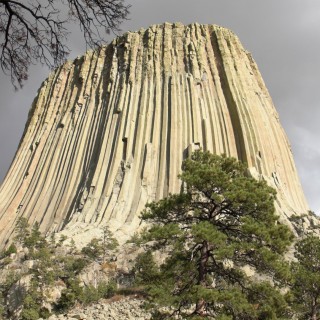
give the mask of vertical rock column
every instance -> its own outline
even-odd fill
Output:
[[[147,201],[157,200],[180,190],[181,184],[177,176],[181,170],[181,162],[194,150],[200,148],[219,154],[226,153],[248,163],[251,172],[254,176],[268,180],[278,191],[278,210],[284,219],[291,214],[305,213],[308,209],[297,174],[287,138],[279,122],[279,118],[256,65],[249,53],[244,50],[237,37],[229,30],[213,25],[192,24],[188,26],[167,23],[121,36],[108,45],[64,65],[59,68],[43,83],[31,108],[23,136],[14,159],[0,190],[0,243],[4,243],[11,234],[18,217],[25,216],[31,224],[38,220],[43,232],[109,225],[113,232],[120,232],[128,236],[136,230],[139,224],[139,214]]]

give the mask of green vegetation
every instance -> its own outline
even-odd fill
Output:
[[[135,235],[132,240],[147,250],[136,258],[133,274],[135,279],[134,288],[129,285],[121,290],[117,290],[116,280],[107,283],[100,280],[93,285],[83,286],[79,276],[92,262],[114,272],[116,265],[109,260],[107,255],[119,245],[106,227],[101,238],[94,238],[79,253],[73,240],[66,248],[64,235],[57,242],[53,235],[49,242],[41,233],[36,222],[31,229],[26,219],[20,218],[17,224],[15,242],[1,253],[1,266],[7,268],[14,259],[29,260],[29,270],[24,274],[13,269],[0,284],[0,319],[7,319],[11,317],[7,309],[7,298],[11,288],[21,279],[29,276],[22,303],[21,320],[34,320],[40,318],[48,318],[51,312],[58,313],[65,312],[77,303],[85,305],[118,293],[126,294],[138,293],[146,296],[147,306],[153,313],[153,319],[173,319],[260,320],[283,320],[287,319],[316,320],[320,319],[320,239],[313,235],[306,236],[301,226],[303,219],[309,219],[310,215],[293,216],[292,221],[300,232],[301,240],[295,239],[295,261],[288,262],[283,258],[294,238],[289,228],[280,223],[274,212],[275,191],[263,181],[258,181],[248,176],[246,167],[234,159],[199,151],[183,162],[181,178],[184,191],[147,205],[141,217],[149,226],[139,235]],[[60,298],[52,306],[52,310],[47,310],[48,289],[58,284],[65,286]],[[318,229],[315,217],[312,217],[314,226],[310,230]]]
[[[117,243],[108,229],[104,229],[102,239],[93,239],[82,251],[82,253],[77,252],[74,241],[71,246],[66,254],[60,254],[56,251],[62,247],[67,238],[62,236],[57,243],[52,235],[49,243],[39,230],[39,224],[35,223],[31,228],[25,218],[20,218],[17,223],[16,230],[15,244],[12,244],[2,255],[4,261],[13,253],[17,253],[17,246],[23,247],[25,253],[23,259],[30,261],[31,266],[26,274],[13,272],[8,275],[6,281],[0,285],[1,292],[0,299],[0,311],[4,319],[10,318],[6,305],[6,298],[10,289],[19,280],[28,275],[30,279],[28,285],[23,288],[24,292],[22,304],[22,311],[19,318],[22,320],[35,320],[41,318],[48,318],[51,312],[45,307],[49,288],[54,286],[57,283],[62,283],[67,287],[62,291],[61,298],[54,304],[53,312],[64,312],[75,305],[75,303],[87,304],[98,300],[101,298],[107,298],[114,294],[116,290],[116,284],[113,280],[108,283],[100,282],[95,286],[82,286],[80,283],[79,274],[94,260],[101,260],[105,261],[108,251],[116,248]]]
[[[1,258],[8,257],[12,254],[13,254],[17,253],[17,249],[15,245],[16,244],[11,244],[8,248],[8,249],[3,251],[1,254]]]
[[[139,241],[148,247],[150,251],[139,257],[136,266],[138,283],[143,284],[148,292],[151,306],[157,310],[156,314],[161,318],[173,318],[178,315],[192,319],[291,319],[286,302],[276,288],[289,279],[289,268],[282,258],[293,239],[293,235],[286,226],[281,224],[274,212],[275,191],[263,181],[259,181],[247,176],[247,171],[244,165],[234,159],[198,151],[183,163],[183,172],[180,177],[185,187],[185,192],[148,204],[141,217],[145,221],[151,223],[151,227],[142,233]],[[262,282],[254,282],[244,273],[244,268],[250,268],[266,280]],[[152,258],[151,250],[165,254],[166,258],[158,267]]]
[[[320,241],[319,237],[310,235],[305,238],[297,242],[295,246],[296,251],[295,254],[297,261],[291,263],[292,277],[292,282],[291,291],[288,295],[295,314],[298,314],[298,319],[309,320],[307,319],[317,320],[320,316]]]
[[[99,300],[102,298],[109,298],[116,294],[117,290],[116,287],[116,283],[113,281],[108,282],[110,283],[101,282],[95,287],[91,285],[86,287],[80,287],[79,279],[70,279],[68,284],[68,288],[63,291],[61,297],[55,306],[55,311],[60,312],[64,312],[74,306],[76,302],[86,305]]]
[[[3,281],[0,282],[0,319],[8,319],[7,315],[8,315],[6,303],[7,298],[9,291],[13,284],[17,282],[19,278],[15,271],[10,271]]]
[[[117,240],[112,236],[112,234],[106,226],[103,230],[103,235],[102,239],[94,238],[89,242],[89,244],[82,248],[81,252],[85,255],[90,259],[94,261],[94,260],[101,259],[104,261],[108,252],[117,248],[118,244]]]

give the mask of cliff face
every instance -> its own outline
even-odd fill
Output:
[[[247,162],[251,172],[256,177],[263,177],[278,190],[277,209],[284,219],[291,214],[305,213],[308,208],[298,179],[289,144],[269,95],[257,67],[250,54],[244,50],[237,37],[230,31],[214,25],[197,25],[166,24],[153,26],[146,30],[126,34],[116,39],[109,45],[66,64],[57,69],[42,85],[30,111],[24,134],[10,169],[0,189],[0,244],[9,236],[18,217],[26,216],[30,223],[38,221],[43,231],[73,230],[90,226],[110,225],[112,230],[131,235],[139,224],[139,214],[147,201],[156,200],[180,190],[179,174],[182,160],[198,147],[218,154],[225,153]]]

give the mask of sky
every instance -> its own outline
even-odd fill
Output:
[[[237,34],[245,48],[252,53],[274,102],[276,108],[280,115],[280,120],[289,138],[300,178],[311,210],[320,215],[320,53],[320,0],[201,0],[129,0],[131,6],[129,20],[121,24],[122,31],[135,31],[141,28],[146,28],[150,25],[166,22],[181,22],[185,24],[195,22],[209,24],[217,24],[232,30]],[[21,90],[15,92],[8,77],[4,76],[0,70],[0,184],[3,179],[10,165],[20,140],[31,104],[42,82],[49,75],[49,69],[40,65],[36,65],[31,68],[29,79]],[[68,44],[71,49],[70,60],[84,53],[85,47],[75,32],[69,39]],[[114,35],[106,36],[106,41],[111,41]]]

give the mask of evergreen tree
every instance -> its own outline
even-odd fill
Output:
[[[17,272],[8,275],[3,283],[0,283],[0,320],[11,317],[7,305],[10,290],[14,284],[19,285],[18,280],[27,275],[31,276],[28,285],[23,288],[25,292],[21,297],[22,310],[19,319],[26,320],[35,320],[41,318],[48,318],[50,314],[48,307],[48,294],[51,288],[55,283],[63,281],[66,287],[62,292],[60,298],[53,306],[55,312],[59,312],[66,311],[77,303],[86,304],[96,301],[102,298],[107,298],[115,294],[116,284],[113,280],[107,283],[97,281],[96,285],[82,286],[80,278],[80,274],[87,265],[93,260],[98,260],[104,263],[108,253],[108,251],[116,249],[118,243],[106,226],[103,230],[103,236],[99,239],[94,239],[82,250],[82,254],[76,250],[75,241],[71,240],[71,247],[62,254],[58,253],[57,249],[64,245],[64,241],[68,239],[63,234],[57,243],[52,235],[49,242],[46,240],[45,236],[41,234],[38,223],[36,221],[31,228],[27,219],[22,217],[18,219],[15,230],[16,235],[15,241],[24,248],[28,249],[26,254],[23,259],[32,260],[32,265],[25,273]],[[13,244],[0,256],[5,257],[17,251],[17,247]]]
[[[15,227],[15,234],[16,232],[15,240],[19,242],[21,245],[25,245],[25,239],[27,239],[29,237],[30,233],[30,227],[28,222],[26,218],[24,217],[19,217]]]
[[[309,319],[316,320],[320,318],[320,239],[315,236],[309,236],[301,240],[295,245],[296,253],[295,251],[296,262],[292,262],[291,266],[293,278],[291,294],[291,302],[295,311],[298,315],[300,319]]]
[[[169,196],[162,200],[148,204],[141,217],[144,221],[151,223],[151,227],[142,233],[140,240],[151,250],[162,250],[167,257],[160,267],[156,268],[149,252],[139,258],[136,267],[139,283],[144,284],[149,295],[150,301],[156,306],[159,317],[172,318],[176,315],[193,319],[286,319],[286,310],[285,302],[275,287],[288,276],[288,268],[282,257],[294,237],[286,226],[281,224],[274,212],[275,191],[262,180],[258,181],[248,176],[246,167],[235,159],[215,155],[205,152],[197,151],[188,159],[183,162],[183,172],[180,176],[186,192]],[[272,280],[273,285],[266,281],[255,285],[246,274],[243,268],[251,268],[258,274]]]
[[[101,259],[105,261],[108,251],[114,250],[116,249],[118,245],[118,241],[114,238],[108,227],[104,227],[103,231],[103,235],[102,238],[93,238],[86,246],[82,248],[81,252],[85,255],[90,259],[93,260],[97,260]]]

